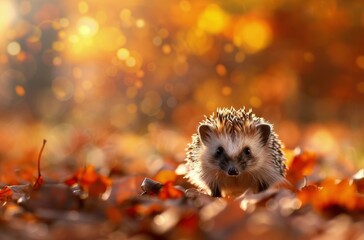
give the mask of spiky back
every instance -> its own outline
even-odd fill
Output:
[[[205,119],[199,123],[199,126],[204,125],[210,125],[217,136],[221,134],[227,134],[233,138],[239,135],[253,135],[256,130],[256,126],[261,123],[269,123],[262,118],[256,116],[251,109],[247,111],[243,108],[237,110],[233,108],[221,108],[207,118],[205,115]],[[282,145],[273,129],[268,142],[272,161],[266,164],[273,164],[275,169],[282,176],[284,176],[286,171],[285,160],[282,150]],[[192,142],[188,146],[186,150],[187,151],[186,162],[190,169],[192,169],[197,174],[203,171],[201,168],[201,164],[198,158],[200,152],[201,144],[202,144],[197,133],[192,135]]]

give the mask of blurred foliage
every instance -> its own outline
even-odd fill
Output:
[[[364,107],[364,7],[361,0],[290,1],[286,0],[206,0],[134,1],[98,0],[0,0],[0,200],[6,205],[0,209],[1,238],[46,239],[48,235],[61,239],[71,237],[86,238],[105,235],[110,239],[123,239],[138,233],[142,236],[173,238],[177,237],[238,238],[242,235],[249,237],[306,238],[318,236],[350,238],[363,237],[361,211],[363,211],[363,171],[353,174],[364,165]],[[185,184],[175,172],[183,172],[184,149],[199,122],[217,107],[253,108],[253,112],[271,122],[287,148],[286,154],[290,168],[287,179],[303,188],[297,190],[287,189],[250,196],[230,202],[226,200],[221,201],[193,192],[185,193],[173,184]],[[150,198],[138,198],[142,176],[155,177],[160,191]],[[37,180],[37,156],[40,140],[49,140],[42,159],[42,182]],[[296,147],[311,150],[298,155]],[[40,187],[36,192],[31,186],[37,181]]]
[[[4,160],[13,159],[13,164],[24,157],[20,149],[34,149],[41,138],[49,139],[48,153],[53,157],[48,161],[48,169],[62,167],[75,169],[87,162],[101,168],[120,165],[130,174],[146,173],[153,174],[164,165],[165,158],[183,161],[185,146],[201,118],[221,106],[248,107],[274,124],[276,129],[287,148],[292,149],[298,146],[319,153],[334,167],[329,171],[340,174],[352,174],[358,166],[363,166],[364,145],[361,139],[364,133],[364,113],[361,109],[364,102],[364,44],[364,9],[361,1],[288,1],[252,0],[156,1],[152,4],[146,1],[59,1],[1,0],[0,5],[0,75],[0,143],[0,158]],[[55,173],[64,176],[61,170]]]

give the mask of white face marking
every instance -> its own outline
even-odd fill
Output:
[[[209,141],[208,139],[207,147],[202,155],[203,156],[213,156],[219,146],[223,147],[227,155],[231,157],[231,158],[235,158],[239,156],[245,147],[249,147],[254,157],[254,163],[248,165],[247,170],[256,170],[260,169],[264,162],[268,160],[269,157],[266,146],[262,146],[260,139],[260,135],[258,131],[257,133],[252,136],[241,135],[234,138],[231,137],[231,135],[225,134],[217,136],[216,135],[210,136]]]

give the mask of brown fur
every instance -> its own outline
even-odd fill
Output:
[[[189,170],[185,177],[202,191],[218,197],[220,192],[224,196],[235,196],[240,194],[249,188],[254,192],[263,191],[275,182],[284,181],[284,177],[286,168],[281,144],[273,130],[271,125],[263,119],[255,116],[251,110],[245,112],[245,109],[224,108],[218,110],[209,117],[206,117],[198,126],[207,126],[208,132],[205,136],[200,136],[198,131],[192,137],[192,141],[188,146],[187,150],[186,162]],[[219,146],[224,148],[224,163],[239,170],[239,174],[235,176],[230,176],[220,165],[214,154]],[[265,143],[261,143],[263,134],[258,126],[260,125],[269,125],[271,129],[269,136]],[[247,146],[251,150],[252,154],[243,164],[241,155]],[[207,139],[202,140],[203,137]]]

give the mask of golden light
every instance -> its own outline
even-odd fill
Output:
[[[170,45],[166,44],[162,46],[162,52],[167,55],[171,53],[172,49]]]
[[[145,21],[142,19],[137,19],[135,23],[138,28],[143,28],[145,25]]]
[[[124,58],[125,58],[120,66],[123,70],[124,71],[131,73],[138,73],[143,64],[143,59],[141,55],[138,52],[134,51],[129,52],[127,53],[126,51],[123,57]]]
[[[60,26],[64,28],[68,27],[69,25],[69,20],[66,18],[61,18],[59,21]]]
[[[81,18],[80,18],[77,24],[77,28],[80,35],[87,37],[90,37],[95,35],[98,31],[99,27],[98,23],[95,19],[88,17],[83,17]]]
[[[324,128],[318,128],[313,130],[312,134],[308,140],[308,145],[310,148],[322,153],[329,154],[335,153],[338,149],[337,143],[333,134],[328,130]]]
[[[7,51],[9,55],[15,56],[20,53],[21,49],[21,47],[19,43],[15,41],[13,41],[9,43],[7,47]]]
[[[243,19],[238,22],[234,30],[233,42],[236,46],[241,47],[248,53],[255,53],[264,49],[271,43],[272,39],[272,32],[270,27],[266,21],[258,19]]]
[[[0,33],[5,33],[6,30],[10,23],[15,20],[16,16],[16,13],[14,5],[12,0],[1,0],[0,3]]]
[[[121,60],[126,60],[130,55],[130,53],[128,49],[124,48],[120,48],[117,52],[117,57]]]
[[[198,27],[201,29],[210,33],[216,34],[219,33],[224,30],[229,20],[228,15],[218,6],[214,4],[209,4],[206,8],[202,13],[199,18],[198,23]]]
[[[74,44],[78,43],[80,40],[79,36],[78,36],[74,34],[70,35],[68,38],[69,42],[73,43]]]
[[[127,40],[125,36],[120,30],[119,28],[115,27],[103,27],[94,38],[95,43],[94,44],[97,48],[98,50],[107,51],[111,51],[109,52],[115,51],[125,44]]]
[[[124,26],[129,27],[132,25],[132,12],[128,9],[125,9],[121,10],[121,11],[119,16]]]
[[[131,68],[135,66],[137,62],[135,58],[131,56],[128,58],[127,58],[125,62],[126,66],[130,67]]]
[[[189,47],[190,52],[197,55],[201,55],[205,53],[210,49],[213,44],[213,39],[211,36],[201,29],[191,29],[187,34],[183,40],[183,41],[187,41],[188,49]]]
[[[84,1],[80,1],[82,2],[79,2],[78,7],[78,9],[80,13],[87,13],[89,8],[88,5],[88,3]]]

